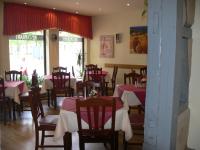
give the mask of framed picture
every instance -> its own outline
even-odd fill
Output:
[[[147,43],[148,45],[147,36],[147,26],[137,26],[135,27],[130,27],[130,53],[137,53],[146,54],[147,52],[148,47]]]
[[[112,35],[104,35],[100,36],[100,57],[105,58],[113,58],[114,56],[114,36]]]

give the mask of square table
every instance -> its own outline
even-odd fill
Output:
[[[73,111],[76,106],[75,104],[77,97],[69,97],[64,99],[62,107],[60,111],[59,118],[57,123],[56,128],[54,135],[55,140],[62,138],[65,134],[66,133],[78,132],[78,127],[77,116],[76,112]],[[117,110],[116,111],[115,126],[115,130],[117,131],[121,130],[125,132],[125,139],[128,140],[132,137],[132,131],[130,122],[128,114],[128,111],[123,107]],[[109,119],[105,124],[105,128],[110,126],[111,122],[111,119]],[[87,122],[86,123],[83,119],[82,122],[82,123],[84,127],[89,128]],[[112,99],[113,97],[112,97],[105,96],[101,98],[109,99]],[[67,105],[64,104],[67,103]]]
[[[145,105],[146,92],[146,88],[144,87],[136,87],[135,85],[127,84],[122,84],[120,85],[116,85],[115,90],[113,96],[116,97],[120,97],[121,99],[124,103],[124,106],[128,111],[129,107],[130,106]]]

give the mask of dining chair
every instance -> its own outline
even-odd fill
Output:
[[[7,116],[8,114],[11,120],[11,112],[12,102],[9,98],[5,96],[5,90],[4,79],[2,78],[0,78],[0,107],[2,111],[0,112],[3,112],[3,116],[4,120],[3,118],[4,122],[4,125],[6,125],[7,121]]]
[[[70,79],[71,79],[70,77],[70,73],[62,72],[53,72],[52,74],[53,88],[51,92],[52,96],[52,100],[54,101],[54,108],[58,107],[57,106],[57,97],[62,97],[73,96],[73,89],[71,88]]]
[[[67,72],[67,67],[63,67],[59,66],[57,67],[53,67],[53,72]]]
[[[15,70],[11,70],[9,71],[5,71],[5,80],[8,81],[21,81],[22,79],[22,72],[20,71]]]
[[[124,84],[134,84],[139,80],[137,79],[141,76],[138,74],[134,71],[133,71],[129,73],[124,73]]]
[[[94,64],[88,64],[87,66],[86,64],[86,69],[93,69],[97,68],[97,63],[96,65]]]
[[[27,91],[28,92],[21,93],[19,94],[21,109],[21,111],[31,111],[30,107],[29,96],[29,92]],[[38,82],[38,76],[36,72],[36,70],[34,70],[32,74],[31,85],[30,89],[31,88],[36,87],[40,87],[39,83]],[[40,100],[46,99],[48,100],[48,104],[49,102],[50,104],[47,92],[43,93],[40,93]]]
[[[87,143],[107,143],[107,142],[111,144],[111,150],[117,149],[116,148],[115,144],[118,144],[116,139],[115,124],[116,106],[115,102],[116,103],[115,99],[111,100],[103,100],[102,98],[98,97],[96,98],[89,98],[83,101],[78,99],[76,102],[77,118],[78,122],[78,126],[79,142],[80,150],[84,150],[85,148],[84,144]],[[82,124],[82,119],[84,119],[88,124],[89,128],[84,128]],[[111,123],[108,127],[104,128],[105,123],[106,123],[109,118],[110,115]]]
[[[12,70],[8,71],[5,71],[5,81],[22,81],[22,71]],[[12,103],[13,107],[13,117],[15,121],[16,117],[16,114],[15,113],[17,109],[19,116],[21,111],[20,110],[20,105],[15,102],[14,102],[13,98],[12,101],[13,105]]]
[[[140,74],[141,76],[146,77],[147,75],[147,67],[143,67],[141,68],[140,69]]]
[[[118,66],[114,66],[111,80],[111,87],[112,88],[108,87],[109,82],[105,82],[106,95],[110,95],[107,93],[110,93],[109,90],[110,92],[109,88],[110,90],[111,88],[111,94],[112,92],[111,96],[113,94],[115,89],[116,83],[116,79],[118,70]]]
[[[53,134],[51,135],[48,134],[47,136],[45,133],[47,131],[55,131],[56,126],[58,118],[58,115],[44,115],[44,112],[42,104],[40,100],[40,88],[38,87],[33,87],[29,93],[30,99],[31,110],[33,119],[35,126],[35,150],[38,150],[38,148],[51,147],[64,147],[64,143],[63,145],[44,145],[45,138],[47,137],[51,137],[55,136]],[[40,131],[42,132],[41,139],[41,144],[39,144],[39,137]],[[63,139],[64,141],[64,138]]]

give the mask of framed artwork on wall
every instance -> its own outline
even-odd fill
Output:
[[[147,26],[138,26],[134,27],[130,27],[130,53],[134,53],[147,54],[148,45],[147,32]]]
[[[113,58],[114,56],[114,36],[112,35],[104,35],[100,36],[100,57],[103,58]]]

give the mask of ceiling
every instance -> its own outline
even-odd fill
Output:
[[[137,9],[139,8],[140,9],[144,7],[144,1],[142,0],[2,0],[6,2],[10,2],[21,3],[21,4],[28,3],[25,5],[28,5],[42,7],[64,11],[69,12],[76,13],[84,15],[94,16],[101,15],[106,15],[124,11],[128,9],[131,10]]]

